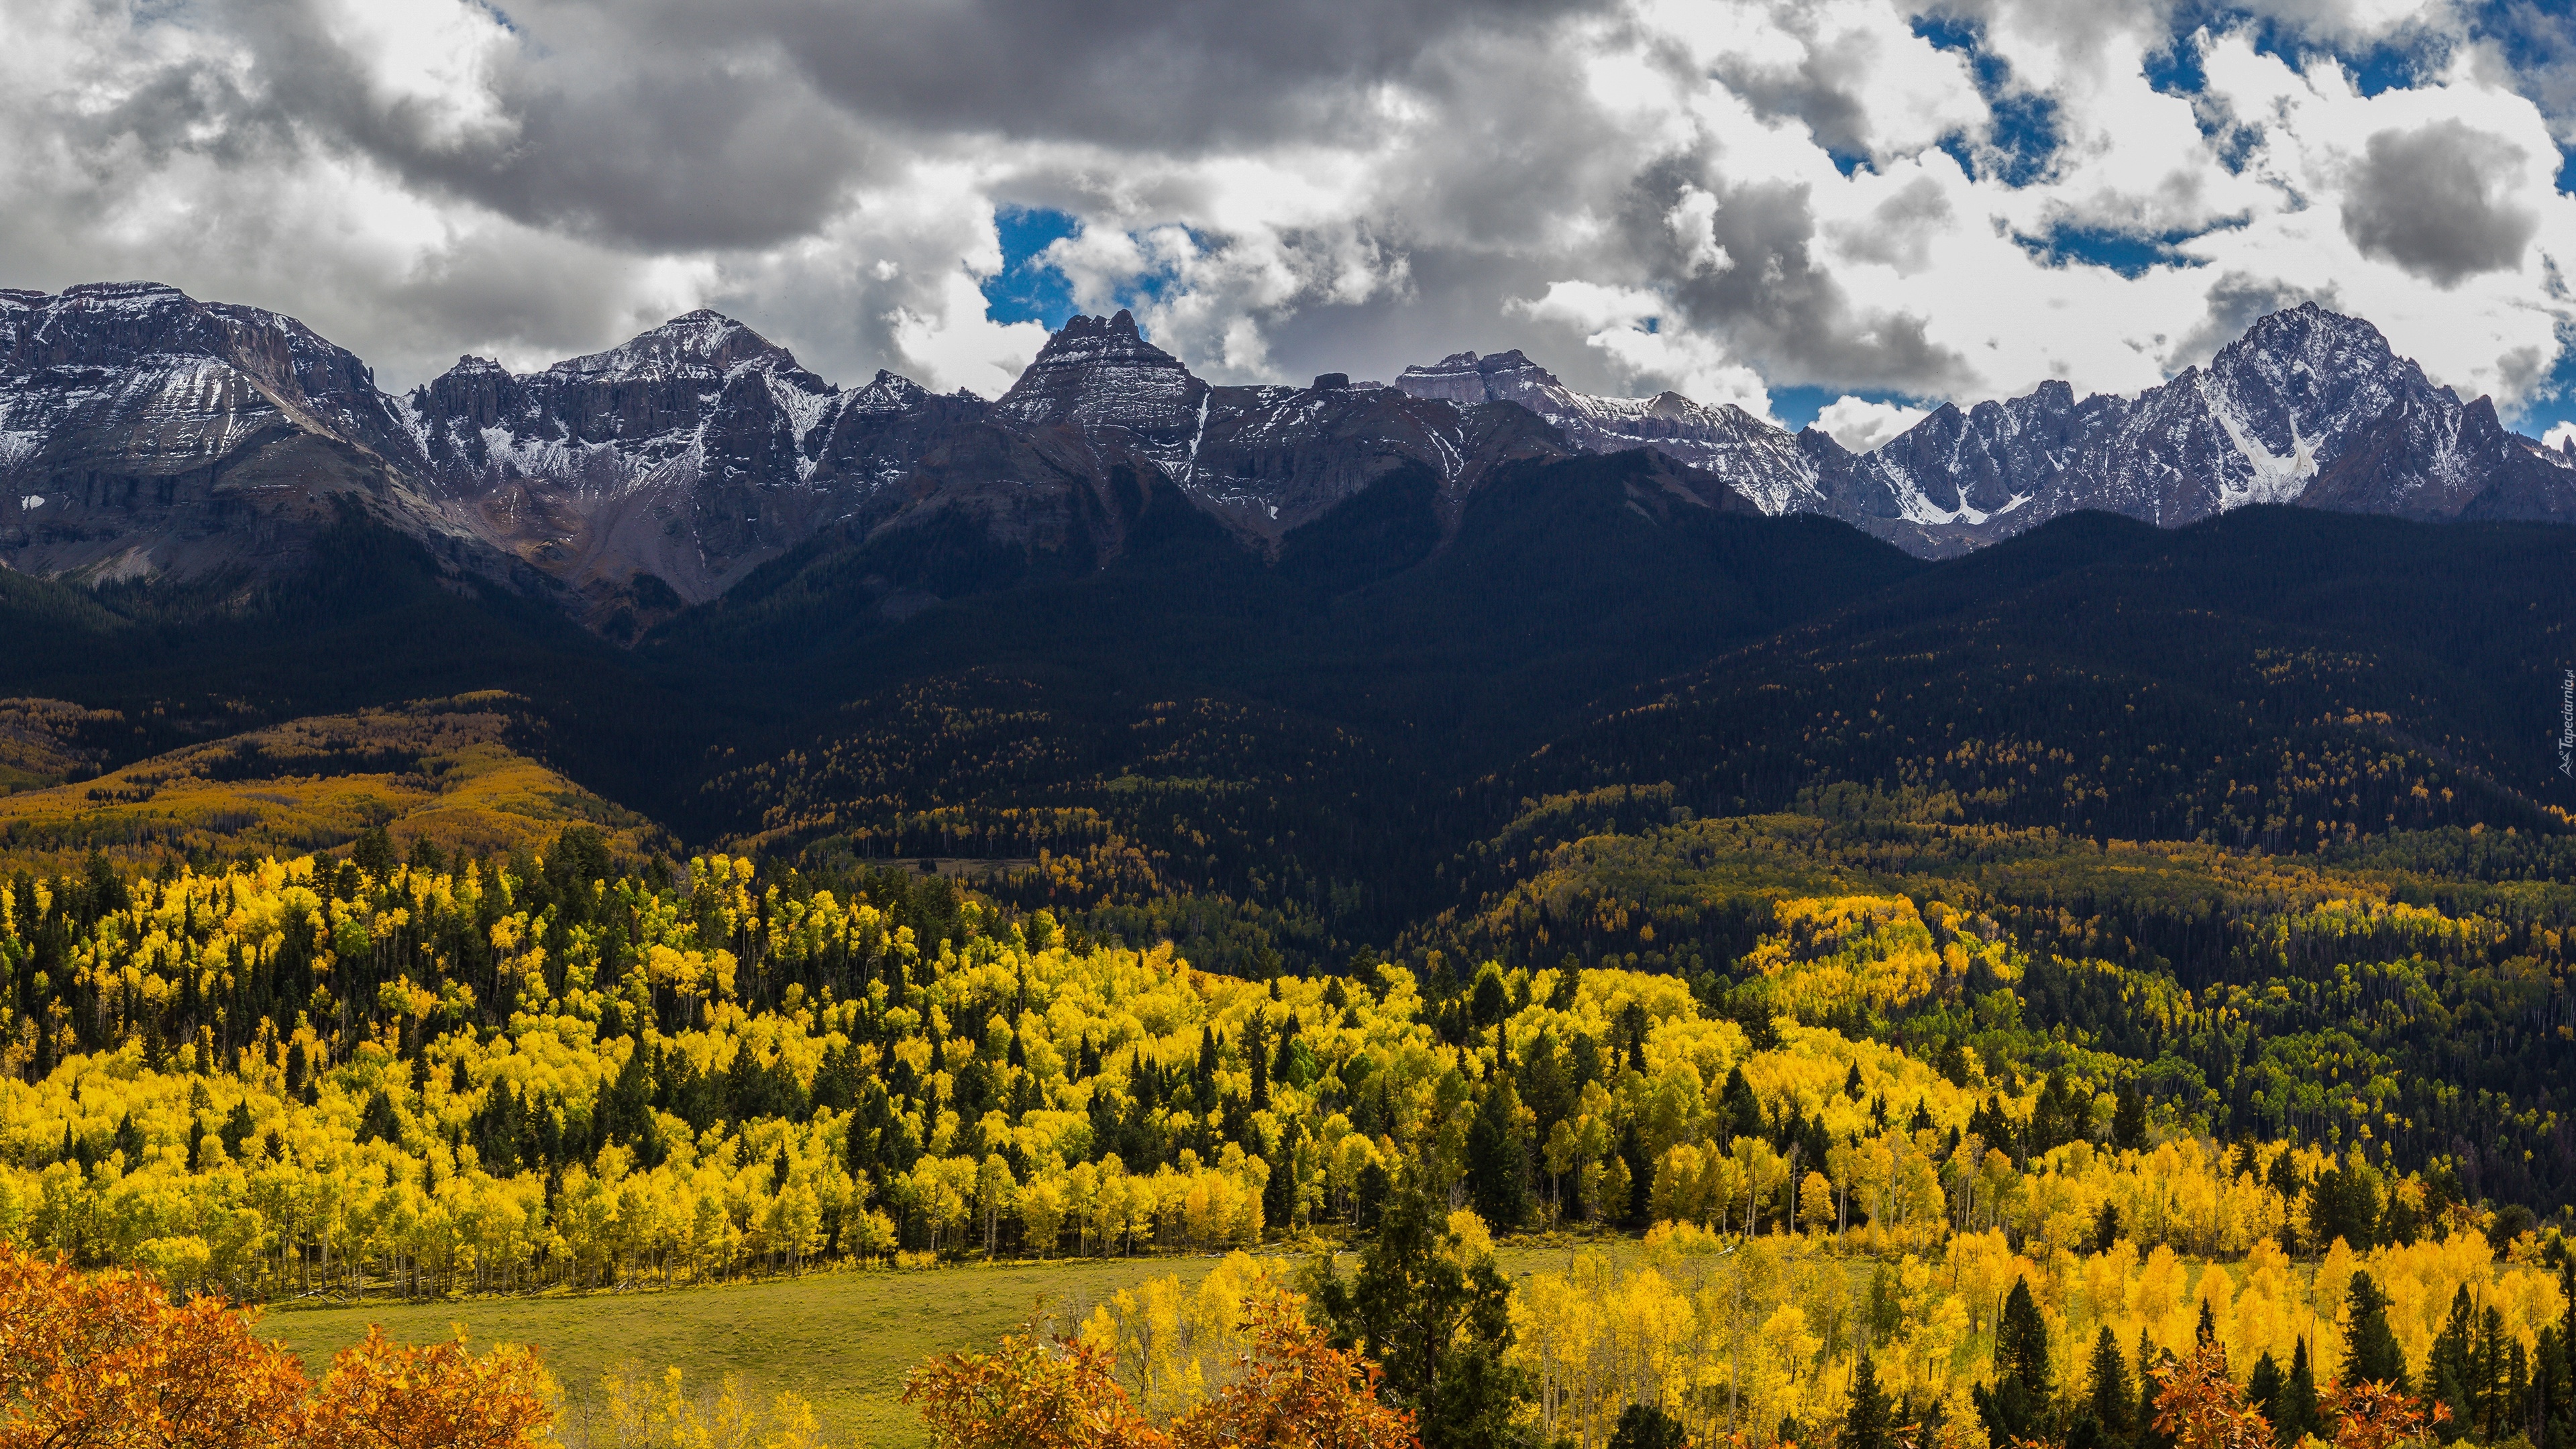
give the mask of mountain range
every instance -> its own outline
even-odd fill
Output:
[[[1384,526],[1433,550],[1454,533],[1468,499],[1517,465],[1639,450],[1651,492],[1712,513],[1811,514],[1841,521],[1925,559],[1958,555],[2082,509],[2177,528],[2256,502],[2411,518],[2576,521],[2576,448],[2552,451],[2503,427],[2492,402],[2436,386],[2368,323],[2308,304],[2265,317],[2211,360],[2135,397],[2077,397],[2063,382],[1964,409],[1947,404],[1874,451],[1855,454],[1815,428],[1793,434],[1732,405],[1579,394],[1522,353],[1457,353],[1379,384],[1327,373],[1306,386],[1212,386],[1144,337],[1130,314],[1069,320],[1000,399],[937,393],[887,371],[848,389],[822,379],[749,327],[712,311],[690,312],[614,348],[522,375],[474,356],[402,397],[380,391],[365,363],[287,316],[195,300],[166,285],[123,283],[0,293],[0,563],[27,573],[90,583],[254,579],[302,565],[334,522],[358,515],[425,543],[458,589],[504,586],[554,600],[591,628],[621,642],[733,590],[765,565],[830,558],[879,618],[898,621],[942,598],[1089,572],[1120,556],[1155,498],[1169,492],[1274,565],[1327,516],[1395,483]]]

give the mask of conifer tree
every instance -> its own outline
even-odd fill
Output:
[[[1499,1077],[1484,1093],[1466,1140],[1466,1164],[1470,1197],[1478,1212],[1495,1232],[1518,1228],[1528,1212],[1524,1156],[1515,1134],[1509,1089]]]
[[[2474,1364],[2475,1354],[2475,1309],[2465,1284],[2456,1290],[2442,1328],[2434,1338],[2426,1366],[2427,1387],[2434,1399],[2449,1408],[2451,1417],[2438,1428],[2445,1442],[2452,1442],[2475,1427],[2477,1416]]]
[[[2387,1320],[2388,1299],[2366,1272],[2356,1272],[2349,1287],[2346,1307],[2345,1342],[2350,1345],[2349,1362],[2351,1378],[2357,1382],[2388,1383],[2402,1393],[2408,1390],[2408,1380],[2402,1351]]]
[[[2281,1402],[2285,1384],[2284,1376],[2272,1354],[2267,1348],[2260,1355],[2249,1377],[2246,1389],[2247,1402],[2277,1429],[2281,1422]]]
[[[1532,1391],[1526,1373],[1505,1357],[1514,1336],[1509,1309],[1510,1283],[1487,1257],[1471,1262],[1419,1184],[1408,1181],[1394,1191],[1377,1236],[1363,1253],[1357,1273],[1346,1281],[1325,1260],[1309,1295],[1331,1325],[1334,1347],[1358,1350],[1381,1365],[1380,1398],[1413,1412],[1423,1449],[1511,1449],[1528,1438],[1517,1413]]]
[[[2122,1150],[2141,1150],[2147,1145],[2147,1122],[2143,1097],[2135,1083],[2131,1082],[2121,1085],[2112,1127],[2112,1145]]]
[[[1987,1430],[1990,1444],[2003,1445],[2044,1434],[2053,1390],[2047,1329],[2025,1279],[2018,1279],[2003,1308],[1998,1325],[1993,1387],[1977,1386],[1971,1396]]]
[[[1632,1402],[1623,1409],[1609,1442],[1610,1449],[1686,1449],[1688,1438],[1685,1425],[1656,1406]]]
[[[2091,1381],[2087,1408],[2103,1434],[2115,1440],[2127,1435],[2131,1428],[2133,1399],[2128,1368],[2111,1328],[2106,1325],[2099,1330],[2091,1358]]]
[[[2322,1428],[2322,1415],[2306,1337],[2296,1340],[2293,1360],[2279,1399],[2280,1413],[2274,1421],[2277,1442],[2285,1446],[2294,1445],[2304,1436],[2319,1433]]]
[[[1872,1357],[1867,1351],[1858,1355],[1853,1372],[1849,1406],[1836,1449],[1891,1449],[1889,1406],[1878,1385]]]

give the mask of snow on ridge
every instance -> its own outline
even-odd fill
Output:
[[[2294,416],[2289,421],[2293,448],[2287,458],[2275,454],[2260,440],[2236,406],[2208,373],[2195,380],[2199,395],[2211,418],[2218,423],[2246,466],[2246,476],[2239,482],[2222,468],[2214,479],[2221,512],[2252,504],[2274,504],[2294,501],[2319,471],[2311,444],[2300,437]]]
[[[598,381],[669,381],[720,378],[733,368],[720,361],[729,346],[748,340],[756,357],[786,358],[786,352],[738,321],[706,308],[664,322],[611,349],[558,361],[545,371]]]

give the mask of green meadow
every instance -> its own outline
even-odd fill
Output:
[[[919,1417],[899,1401],[907,1372],[932,1355],[990,1344],[1044,1306],[1059,1325],[1070,1324],[1119,1290],[1172,1274],[1193,1286],[1218,1260],[1197,1256],[955,1266],[925,1271],[857,1271],[672,1290],[272,1309],[259,1325],[262,1334],[284,1340],[317,1372],[376,1323],[398,1342],[421,1343],[448,1340],[460,1325],[478,1350],[496,1343],[531,1344],[565,1389],[567,1424],[577,1431],[584,1412],[602,1403],[601,1377],[631,1367],[654,1373],[676,1365],[692,1387],[712,1390],[724,1374],[737,1374],[751,1401],[764,1405],[782,1388],[809,1399],[827,1430],[878,1449],[918,1449],[929,1442]],[[1564,1248],[1513,1245],[1497,1256],[1515,1277],[1566,1266]],[[1622,1255],[1617,1241],[1589,1245]]]
[[[899,1402],[906,1373],[929,1356],[992,1342],[1044,1304],[1068,1323],[1120,1289],[1174,1273],[1194,1284],[1217,1260],[1193,1256],[954,1267],[923,1271],[859,1271],[676,1290],[272,1310],[259,1330],[286,1342],[316,1370],[378,1323],[395,1340],[416,1343],[449,1339],[460,1324],[478,1349],[502,1342],[532,1345],[565,1389],[568,1420],[600,1402],[600,1378],[623,1368],[679,1367],[691,1385],[711,1390],[725,1373],[738,1375],[753,1402],[764,1403],[781,1388],[810,1399],[826,1428],[881,1449],[907,1449],[928,1443],[918,1416]]]

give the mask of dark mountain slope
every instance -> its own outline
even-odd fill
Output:
[[[1841,614],[1631,696],[1514,770],[1492,793],[1498,815],[1521,795],[1670,781],[1678,802],[1706,814],[1777,808],[1839,781],[1899,798],[1886,807],[1926,817],[2055,827],[2092,837],[2190,839],[2284,851],[2395,829],[2471,823],[2560,832],[2575,798],[2554,749],[2568,618],[2576,603],[2576,537],[2542,525],[2420,525],[2299,509],[2249,508],[2176,533],[2079,515],[1890,588]]]
[[[359,508],[344,505],[336,522],[315,537],[312,562],[295,572],[254,580],[231,574],[193,586],[114,586],[97,591],[0,571],[0,634],[13,644],[0,654],[0,695],[64,699],[118,712],[128,722],[101,744],[109,767],[202,740],[288,720],[488,690],[521,695],[514,742],[620,800],[655,802],[703,759],[704,741],[728,729],[700,691],[647,678],[626,655],[575,626],[551,602],[456,577],[412,538],[384,528]],[[757,701],[726,698],[729,709],[756,709]]]
[[[1767,518],[1653,454],[1630,454],[1508,467],[1470,500],[1449,543],[1437,547],[1436,480],[1398,470],[1286,539],[1273,566],[1172,489],[1151,496],[1114,563],[1082,578],[958,600],[820,653],[797,649],[794,632],[733,635],[727,657],[774,659],[776,673],[839,692],[803,723],[739,748],[691,804],[690,833],[754,832],[779,848],[844,835],[860,853],[929,853],[942,839],[973,838],[996,854],[1133,849],[1160,886],[1256,897],[1291,888],[1315,899],[1360,881],[1391,910],[1412,897],[1398,884],[1446,829],[1452,789],[1571,723],[1603,690],[1685,668],[1923,567],[1837,523]],[[653,652],[660,667],[690,670],[696,642],[677,630]]]

